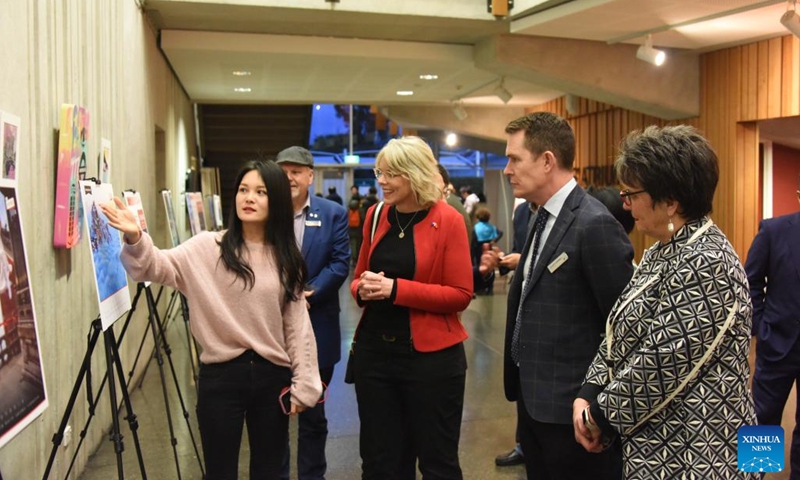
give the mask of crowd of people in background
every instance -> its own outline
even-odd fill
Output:
[[[520,204],[513,210],[511,252],[503,253],[497,244],[504,234],[492,222],[492,213],[469,183],[456,188],[426,142],[414,136],[390,140],[375,158],[375,186],[365,195],[353,184],[347,204],[332,186],[326,198],[309,193],[314,181],[314,156],[297,145],[281,151],[274,161],[250,160],[238,175],[227,231],[203,233],[172,249],[159,250],[119,199],[101,208],[112,226],[124,232],[123,264],[135,280],[157,281],[186,293],[192,312],[192,331],[202,348],[197,411],[208,479],[236,478],[243,426],[248,426],[251,477],[290,479],[288,417],[299,416],[296,475],[302,480],[325,478],[327,421],[322,398],[340,359],[339,290],[350,274],[349,291],[361,312],[347,363],[346,381],[354,384],[358,406],[363,479],[414,479],[417,468],[424,478],[462,480],[459,447],[467,365],[464,344],[469,335],[459,318],[477,292],[493,293],[494,276],[514,273],[508,285],[503,363],[504,396],[516,405],[516,447],[495,459],[498,466],[524,463],[529,479],[663,479],[757,478],[738,469],[737,429],[758,423],[779,425],[786,400],[799,372],[800,212],[763,222],[744,266],[725,235],[709,217],[720,172],[716,154],[701,133],[689,126],[652,127],[631,133],[622,143],[614,166],[620,186],[583,189],[574,178],[575,136],[567,119],[540,111],[516,119],[506,126],[508,162],[503,172]],[[633,228],[655,240],[636,265],[629,235]],[[750,392],[748,359],[751,334],[758,339],[755,379]],[[800,429],[793,432],[792,478],[800,478]],[[265,400],[286,395],[286,404]]]

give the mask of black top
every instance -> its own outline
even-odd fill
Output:
[[[388,231],[375,247],[370,258],[369,270],[373,272],[384,272],[386,277],[394,279],[413,279],[416,266],[413,227],[427,216],[428,210],[406,213],[397,212],[394,206],[390,206],[386,212],[390,226]],[[389,299],[367,302],[364,318],[360,329],[371,334],[407,340],[411,340],[409,308],[397,306],[393,303],[396,292],[396,286]],[[403,232],[403,238],[399,237]]]

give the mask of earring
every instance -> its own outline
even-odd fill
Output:
[[[670,216],[669,221],[667,226],[667,230],[671,233],[674,232],[675,227],[672,221],[672,218]]]

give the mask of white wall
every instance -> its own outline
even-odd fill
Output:
[[[58,114],[61,103],[77,103],[90,111],[89,175],[95,175],[101,136],[112,140],[112,183],[116,192],[131,187],[141,192],[148,219],[157,220],[163,210],[159,190],[165,187],[173,189],[179,225],[185,225],[178,195],[183,189],[183,175],[196,143],[192,106],[158,50],[154,33],[134,0],[0,0],[0,108],[21,118],[18,170],[18,199],[21,212],[50,408],[0,451],[0,470],[7,479],[39,478],[43,474],[52,445],[51,438],[56,431],[84,355],[90,322],[98,313],[87,239],[69,251],[52,248]],[[110,422],[108,394],[104,395],[81,451],[75,471],[82,470],[89,455],[102,440]],[[70,421],[75,436],[69,448],[60,447],[50,478],[63,478],[77,441],[73,441],[88,417],[84,387]],[[121,350],[123,367],[130,366],[146,323],[144,303],[137,311]],[[156,178],[155,129],[164,130],[164,178]],[[101,340],[92,363],[95,390],[105,369]],[[167,245],[168,233],[164,230],[153,232],[158,245]]]

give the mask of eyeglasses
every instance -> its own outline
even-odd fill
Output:
[[[626,189],[620,191],[620,197],[623,203],[628,206],[631,206],[631,200],[630,198],[631,196],[647,192],[644,189],[636,191],[631,191]]]
[[[388,181],[394,178],[400,174],[397,174],[386,171],[381,170],[377,168],[373,168],[373,171],[376,179],[380,179],[384,175]]]

